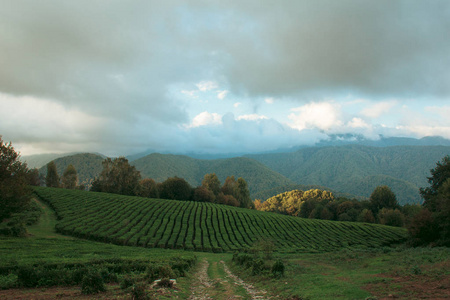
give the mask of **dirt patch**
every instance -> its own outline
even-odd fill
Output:
[[[129,299],[131,295],[128,295],[122,291],[118,285],[107,285],[107,292],[101,293],[94,295],[85,295],[81,294],[81,287],[55,287],[45,288],[23,289],[16,289],[0,290],[0,299],[5,300],[17,300],[21,299],[25,300],[64,299]]]
[[[259,290],[254,287],[253,285],[246,283],[241,279],[232,273],[223,261],[219,261],[223,264],[224,270],[227,274],[227,278],[228,277],[233,280],[236,285],[238,285],[242,286],[251,297],[251,299],[271,299],[267,295],[266,296],[267,292],[263,290]]]
[[[379,299],[439,299],[450,299],[450,275],[434,276],[425,275],[403,276],[394,276],[383,274],[375,276],[389,279],[387,280],[382,280],[376,283],[370,284],[363,288],[374,295]]]
[[[192,295],[187,299],[192,300],[202,300],[213,299],[208,295],[208,290],[212,287],[213,283],[209,277],[207,271],[209,267],[209,263],[206,259],[201,262],[198,270],[194,276],[196,279],[192,285],[191,290]]]

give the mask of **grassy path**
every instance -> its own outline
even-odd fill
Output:
[[[33,201],[35,201],[42,210],[43,212],[38,223],[34,225],[27,227],[28,233],[33,236],[39,238],[55,238],[74,239],[74,238],[56,233],[55,228],[57,221],[54,211],[45,203],[33,197]]]
[[[246,283],[231,272],[222,259],[222,257],[217,255],[209,255],[204,257],[202,261],[198,265],[197,270],[191,283],[191,293],[190,300],[220,299],[270,299],[265,296],[266,292],[258,290],[251,285]]]

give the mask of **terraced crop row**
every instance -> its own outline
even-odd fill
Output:
[[[305,219],[209,203],[142,198],[100,193],[39,187],[35,189],[35,193],[52,207],[60,220],[56,227],[58,232],[83,238],[123,245],[196,250],[217,252],[247,249],[260,239],[271,239],[279,251],[288,252],[333,251],[343,247],[354,246],[379,247],[402,241],[406,236],[405,229],[369,224]]]

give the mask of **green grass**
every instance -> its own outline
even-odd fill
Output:
[[[402,242],[407,234],[405,229],[372,224],[355,223],[305,219],[258,211],[208,203],[143,198],[72,190],[45,188],[35,188],[36,194],[54,209],[59,220],[56,226],[57,231],[63,234],[97,241],[122,245],[176,249],[187,249],[211,252],[223,252],[247,249],[259,240],[272,240],[278,251],[291,253],[335,251],[346,247],[375,248]]]
[[[423,296],[435,286],[441,287],[440,279],[449,278],[450,272],[450,248],[420,248],[404,249],[382,248],[370,250],[353,250],[345,249],[341,251],[331,253],[303,254],[281,254],[277,256],[284,261],[286,268],[285,276],[280,279],[273,279],[268,272],[258,276],[251,276],[250,270],[243,270],[241,266],[234,265],[233,270],[246,280],[254,282],[257,287],[265,289],[273,295],[278,295],[282,298],[296,296],[302,299],[363,299],[373,296],[384,298],[391,294],[397,297],[418,298],[414,293],[420,293],[420,289],[415,291],[412,286],[423,286]],[[440,291],[444,295],[450,294],[449,288],[442,286]]]

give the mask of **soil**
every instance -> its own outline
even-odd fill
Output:
[[[433,275],[422,275],[400,276],[394,276],[387,274],[381,274],[376,276],[381,277],[389,279],[389,280],[367,285],[365,288],[367,290],[377,297],[378,300],[385,299],[431,299],[435,300],[446,299],[450,299],[450,275],[444,275],[439,276]]]

